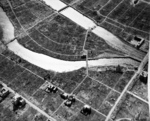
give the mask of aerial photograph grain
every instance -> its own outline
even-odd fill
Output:
[[[0,121],[150,121],[150,91],[149,62],[150,20],[150,0],[0,0]]]

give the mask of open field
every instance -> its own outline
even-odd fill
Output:
[[[76,1],[78,4],[71,5],[65,10],[57,12],[48,5],[42,1],[30,0],[0,0],[0,7],[3,8],[13,25],[15,30],[13,35],[17,38],[7,46],[9,49],[14,48],[14,53],[6,49],[0,56],[0,82],[3,82],[13,90],[22,95],[29,102],[24,109],[17,114],[12,111],[12,97],[15,95],[11,93],[4,101],[0,102],[0,120],[5,121],[51,121],[46,119],[51,116],[57,119],[57,121],[105,121],[109,115],[111,111],[113,111],[112,119],[115,120],[122,118],[128,118],[132,119],[139,117],[141,121],[148,117],[148,104],[146,103],[147,99],[147,85],[140,82],[140,79],[131,80],[140,62],[130,58],[123,58],[128,54],[134,58],[139,58],[142,60],[147,51],[149,31],[149,17],[148,13],[149,9],[149,5],[144,2],[141,2],[135,6],[131,5],[131,1],[127,0],[82,0],[78,1],[74,0],[60,0],[68,4]],[[135,35],[143,37],[146,42],[141,46],[140,51],[131,46],[126,45]],[[65,105],[66,100],[62,99],[61,95],[63,92],[73,95],[75,99],[75,101],[70,107]],[[92,113],[86,117],[80,112],[84,105],[90,105]],[[56,92],[49,92],[42,88],[46,83],[51,84],[58,89]],[[70,14],[69,10],[75,10],[75,9],[82,13],[81,21],[73,14],[70,17],[66,16]],[[92,24],[82,16],[82,14],[93,20]],[[117,47],[126,50],[126,54],[118,50]],[[104,54],[108,54],[107,58],[99,58]],[[87,26],[92,26],[91,31],[86,30]],[[80,58],[83,53],[86,57],[84,59]],[[115,58],[109,56],[113,54],[118,56]],[[115,66],[119,63],[126,63],[119,66]],[[132,83],[131,87],[127,91],[127,87]],[[18,55],[19,52],[24,54],[26,56]],[[81,24],[87,25],[85,27],[81,26]],[[102,66],[106,69],[102,70],[101,66]],[[37,112],[43,112],[42,115]],[[147,67],[143,70],[147,71]],[[116,106],[115,111],[112,110]],[[23,45],[23,52],[21,48]],[[34,63],[31,62],[32,58]],[[116,58],[119,56],[122,58]],[[145,52],[142,53],[143,49]]]
[[[126,71],[120,79],[119,82],[115,85],[115,89],[120,92],[122,92],[125,87],[128,83],[134,74],[136,72],[132,71]]]
[[[15,8],[23,5],[28,2],[32,1],[34,0],[9,0],[13,8]]]
[[[143,1],[150,2],[150,0],[145,0]]]
[[[149,14],[148,13],[149,9],[149,5],[143,2],[141,2],[138,4],[134,6],[132,5],[130,0],[125,0],[120,4],[112,11],[111,12],[108,17],[119,22],[120,23],[126,26],[126,25],[129,26],[136,28],[140,30],[142,30],[146,32],[148,32],[150,30],[149,25],[149,20],[146,18],[149,18]]]
[[[62,121],[60,120],[65,121],[72,121],[72,118],[78,116],[78,115],[80,112],[80,111],[84,105],[84,104],[78,101],[76,101],[70,108],[64,105],[64,104],[60,106],[62,107],[58,108],[60,109],[56,111],[58,112],[55,113],[56,118],[57,116],[58,121]]]
[[[44,80],[43,80],[35,75],[34,75],[31,73],[27,71],[24,71],[21,75],[16,78],[10,83],[9,84],[10,87],[14,90],[15,90],[25,96],[27,95],[31,96],[44,82]]]
[[[134,79],[134,81],[128,90],[142,99],[146,101],[148,101],[148,82],[146,83],[147,82],[142,82],[142,80],[140,80],[140,75],[136,75],[138,76]],[[143,71],[148,72],[148,64],[146,64],[143,70]]]
[[[59,0],[67,4],[69,4],[76,3],[77,1],[77,3],[83,0]]]
[[[56,46],[56,48],[53,47],[53,48],[48,47],[46,44],[43,44],[49,48],[49,49],[44,48],[44,46],[42,46],[43,43],[40,45],[37,40],[36,38],[35,40],[30,37],[26,35],[25,35],[23,36],[18,37],[18,40],[19,44],[23,45],[26,48],[34,52],[40,53],[48,56],[63,60],[73,61],[77,60],[81,60],[81,59],[80,55],[81,49],[80,50],[76,50],[76,52],[80,54],[77,55],[70,55],[62,53],[62,52],[66,52],[68,50],[64,50],[63,45],[62,46],[61,45],[61,44],[54,43]],[[48,43],[51,43],[49,40],[45,39]],[[63,47],[58,50],[57,48],[59,48],[59,46]],[[67,53],[71,54],[72,53],[68,51]],[[72,47],[71,50],[69,51],[72,51]],[[52,42],[52,44],[53,42],[52,40]]]
[[[83,46],[86,30],[82,28],[67,18],[61,15],[58,15],[53,18],[49,18],[40,23],[36,26],[35,25],[35,29],[36,29],[43,34],[48,38],[49,38],[49,39],[61,44],[66,44],[79,46]]]
[[[53,52],[60,53],[58,54],[64,54],[73,56],[80,56],[82,52],[86,34],[86,30],[80,27],[68,19],[63,16],[57,15],[57,16],[53,18],[49,18],[44,21],[40,23],[32,29],[28,31],[33,40],[35,40],[38,44],[43,46],[45,48]],[[89,57],[92,58],[100,55],[104,53],[115,54],[113,55],[123,56],[123,53],[115,49],[110,46],[102,39],[96,36],[95,34],[89,33],[85,45],[85,50],[86,48],[89,52]],[[63,55],[62,56],[63,59]]]
[[[9,1],[2,0],[1,2],[0,0],[0,5],[4,10],[8,16],[13,25],[15,29],[15,36],[17,36],[23,33],[24,30],[23,29],[21,26],[25,27],[24,28],[24,29],[28,29],[29,27],[33,26],[46,17],[51,16],[49,15],[53,14],[53,9],[47,6],[41,2],[40,1],[30,0],[18,0],[20,1],[12,0],[7,0]]]
[[[5,59],[3,59],[0,63],[0,77],[4,79],[3,81],[7,84],[11,82],[14,78],[17,78],[15,77],[19,75],[25,70],[23,69],[17,65],[15,65],[12,61]]]
[[[95,21],[99,24],[98,25],[103,27],[124,41],[128,41],[129,37],[133,37],[135,35],[140,36],[147,40],[149,40],[149,34],[150,28],[149,19],[147,18],[150,18],[148,12],[149,14],[149,11],[150,5],[146,3],[141,1],[137,5],[133,5],[132,1],[130,0],[112,0],[108,1],[98,0],[92,1],[94,0],[83,0],[81,3],[81,1],[74,5],[75,10],[76,9],[86,16]],[[142,47],[141,50],[143,50],[145,51]]]
[[[112,88],[114,88],[114,87],[119,80],[120,78],[123,74],[123,73],[118,72],[115,70],[107,70],[105,71],[99,71],[101,72],[95,71],[89,71],[89,76],[94,79],[107,85]]]
[[[61,54],[72,55],[76,55],[81,52],[82,52],[82,50],[81,46],[79,51],[75,46],[65,45],[60,44],[53,42],[55,41],[50,40],[43,35],[37,31],[36,30],[32,30],[32,33],[31,31],[30,35],[32,38],[33,39],[40,45],[41,45],[45,48],[53,52],[59,53]]]
[[[49,75],[52,79],[55,73],[52,71],[47,71],[30,63],[23,59],[11,52],[6,50],[6,52],[5,50],[2,54],[14,62],[14,63],[19,65],[27,69],[37,75],[44,79],[44,77],[48,75]]]
[[[100,8],[100,13],[105,16],[106,16],[119,4],[124,0],[112,0],[107,4],[101,9]]]
[[[86,78],[82,84],[75,90],[74,94],[77,95],[78,98],[89,105],[90,105],[96,109],[99,109],[102,103],[111,90],[107,87],[99,83],[98,82],[93,80],[89,78]]]
[[[120,95],[120,94],[114,91],[111,91],[108,95],[107,97],[103,102],[99,109],[99,111],[106,115],[107,116],[110,111],[118,98]]]
[[[111,117],[114,121],[115,120],[123,118],[131,119],[146,120],[147,117],[148,119],[148,104],[147,104],[140,100],[134,97],[129,94],[126,94],[126,95],[119,105],[118,106],[117,108]]]
[[[55,112],[53,111],[57,111],[56,110],[61,104],[63,100],[62,99],[60,96],[60,92],[61,93],[63,92],[59,90],[55,93],[48,93],[41,89],[39,89],[33,96],[34,100],[36,100],[37,104],[37,106],[41,108],[43,110],[49,115],[53,115],[51,114]]]
[[[53,12],[53,10],[49,7],[45,5],[39,1],[33,1],[20,5],[22,6],[16,6],[18,7],[13,9],[17,17],[17,18],[21,24],[25,29],[29,29],[27,28],[31,27],[37,23],[44,18],[52,14]]]
[[[107,22],[103,22],[101,25],[101,27],[105,28],[106,29],[112,33],[117,36],[120,34],[121,34],[121,33],[123,30],[124,29],[116,26],[114,26],[114,25]]]
[[[103,38],[98,37],[94,34],[90,32],[89,31],[88,37],[85,44],[85,49],[88,50],[88,54],[89,58],[92,58],[97,57],[105,53],[112,55],[124,56],[124,53],[120,51],[115,49],[111,46],[106,43],[105,40],[101,39]]]
[[[45,48],[53,52],[60,54],[65,54],[74,56],[80,56],[80,55],[82,52],[83,46],[85,39],[85,35],[86,31],[82,28],[77,25],[68,19],[61,15],[57,15],[57,16],[48,17],[47,19],[39,23],[37,22],[35,22],[39,24],[34,27],[34,28],[28,31],[33,40],[35,40],[38,44],[43,46],[43,48]],[[94,58],[99,56],[102,54],[113,54],[119,56],[123,56],[124,54],[115,49],[111,47],[107,44],[100,38],[95,38],[94,36],[96,35],[89,35],[88,38],[89,38],[86,43],[85,45],[88,50],[90,59],[91,58]],[[14,11],[16,14],[17,17],[17,11],[19,15],[23,15],[20,12],[24,10],[30,10],[28,9],[24,9],[26,8],[25,5],[23,5],[19,7],[24,7],[23,10],[19,10],[22,8],[17,7]],[[97,43],[99,43],[97,47],[90,47],[92,46],[91,44],[94,40],[95,44],[93,45],[97,45]],[[119,31],[121,30],[116,28],[116,31],[113,31],[113,34],[121,32]],[[29,5],[31,2],[31,6],[33,1],[26,3]],[[79,59],[77,58],[79,57],[74,57],[76,58],[71,60],[74,60]],[[115,28],[113,26],[111,30]],[[44,39],[44,43],[43,41],[40,41]],[[57,57],[61,58],[58,55],[57,56]],[[53,55],[54,58],[54,56],[56,57],[56,55]],[[105,26],[105,25],[106,24],[102,25]],[[110,27],[110,26],[111,25],[107,26]],[[77,28],[75,29],[72,28]],[[39,35],[37,36],[34,35]],[[104,50],[101,49],[106,49]]]
[[[90,79],[92,78],[86,77],[85,79],[86,73],[86,71],[83,67],[82,69],[67,73],[56,73],[56,75],[53,75],[52,79],[48,80],[50,82],[56,86],[60,88],[56,93],[47,93],[42,89],[40,87],[45,81],[42,79],[26,70],[21,74],[10,82],[9,83],[8,85],[13,89],[18,92],[29,100],[37,106],[48,114],[52,116],[61,121],[62,119],[65,121],[75,121],[79,120],[84,121],[93,121],[97,120],[104,121],[105,119],[105,115],[108,115],[109,112],[112,108],[116,101],[120,95],[120,93],[116,91],[111,89],[116,83],[112,84],[112,83],[109,84],[110,80],[113,80],[113,82],[117,82],[119,77],[123,77],[128,79],[129,80],[132,73],[129,72],[125,70],[125,72],[120,74],[112,71],[106,71],[109,73],[102,73],[104,72],[99,73],[99,78],[104,77],[100,82]],[[69,108],[62,104],[63,101],[60,95],[62,91],[70,93],[74,93],[77,99],[75,103]],[[80,113],[81,108],[83,107],[83,103],[90,105],[93,109],[91,115],[86,117]],[[4,55],[13,61],[12,63],[17,61],[18,57],[14,55],[10,52],[9,51],[5,51]],[[36,66],[33,66],[29,64],[30,65],[28,69],[34,73],[40,76],[39,74],[40,72]],[[25,64],[23,60],[18,64],[18,66],[20,65],[26,68],[27,66],[23,66],[27,64],[26,62]],[[93,78],[97,79],[94,75],[98,75],[98,74],[90,72],[89,71],[90,77],[92,74]],[[1,63],[2,62],[8,60],[2,57],[4,56],[0,56],[2,59]],[[45,75],[45,73],[42,73],[42,69],[41,71],[41,75]],[[4,82],[6,81],[4,80],[0,80]]]
[[[145,41],[140,48],[142,51],[148,52],[149,50],[149,41]]]
[[[111,70],[99,71],[89,71],[89,76],[93,79],[99,81],[99,82],[108,86],[111,88],[112,88],[119,92],[122,92],[125,87],[130,80],[134,74],[134,71],[129,71],[124,69],[124,72],[120,72],[122,73],[116,71],[116,68],[115,70]]]
[[[98,12],[101,7],[105,5],[108,1],[109,0],[93,0],[95,1],[91,0],[83,0],[83,2],[79,2],[79,5],[78,3],[76,4],[75,5],[75,9],[79,10],[82,14],[90,18],[95,21],[95,22],[100,23],[106,18],[104,17],[103,16],[98,13],[100,12]]]
[[[54,78],[52,79],[52,83],[57,86],[64,90],[65,92],[70,93],[74,90],[81,81],[85,78],[86,74],[86,70],[85,68],[81,68],[81,69],[74,71],[65,73],[64,71],[64,73],[60,73],[56,74]]]
[[[58,59],[70,61],[81,60],[81,59],[80,55],[69,55],[61,53],[62,51],[59,50],[60,53],[55,52],[54,50],[50,50],[46,49],[43,47],[42,47],[39,45],[34,41],[31,41],[29,42],[24,45],[25,48],[29,48],[28,49],[33,51],[39,53],[50,56],[51,57],[57,58]],[[69,51],[67,53],[71,54],[69,52]],[[65,51],[64,49],[63,53]]]
[[[91,71],[89,72],[89,76],[96,80],[97,80],[111,87],[111,88],[115,88],[114,87],[119,80],[119,79],[122,75],[122,73],[119,73],[115,71],[109,70],[108,71],[104,71],[100,72]]]
[[[1,0],[0,3],[0,5],[2,8],[6,13],[10,20],[13,25],[14,29],[14,35],[15,37],[21,34],[22,34],[23,30],[21,27],[21,26],[14,14],[9,4],[6,0]]]
[[[148,101],[148,85],[143,83],[143,82],[140,81],[139,77],[137,77],[136,80],[135,80],[133,85],[130,90],[132,93],[138,96],[147,101]]]

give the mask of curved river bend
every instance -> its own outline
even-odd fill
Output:
[[[86,67],[86,61],[79,61],[73,62],[61,60],[55,58],[49,57],[49,56],[38,53],[36,53],[27,49],[21,45],[19,44],[17,40],[14,41],[8,44],[8,49],[15,53],[17,55],[31,63],[46,70],[52,70],[58,72],[67,72],[79,69],[83,67]],[[131,65],[138,66],[139,64],[139,63],[131,59],[99,59],[95,60],[89,60],[88,63],[89,67],[97,66],[112,65],[119,65],[117,64],[124,65]],[[13,39],[14,39],[14,28],[12,24],[9,20],[5,13],[1,8],[0,10],[1,14],[0,15],[0,26],[2,26],[4,31],[5,35],[7,35],[6,38],[2,40],[8,42]],[[6,22],[7,22],[7,24],[3,24]],[[60,5],[59,7],[61,8]],[[9,34],[9,37],[7,37],[8,36]]]

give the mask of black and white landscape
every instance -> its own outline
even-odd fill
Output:
[[[0,121],[150,121],[150,113],[149,108],[150,104],[149,99],[150,99],[148,75],[148,65],[150,26],[150,0],[0,0]]]

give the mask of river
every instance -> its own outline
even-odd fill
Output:
[[[1,26],[3,30],[3,34],[2,41],[6,43],[7,43],[11,40],[14,39],[14,27],[13,27],[11,22],[9,20],[2,8],[0,6],[0,26]]]
[[[17,39],[9,44],[8,45],[9,50],[13,51],[15,54],[26,60],[31,63],[40,67],[46,70],[52,70],[58,72],[67,72],[79,69],[83,67],[86,67],[86,61],[67,61],[61,60],[47,56],[48,55],[45,55],[33,52],[25,48],[17,42]],[[117,66],[118,64],[123,65],[131,65],[138,66],[139,64],[139,63],[131,59],[99,59],[97,60],[92,60],[88,61],[89,67],[98,66],[102,66],[107,65],[105,66],[115,65]]]
[[[14,41],[8,44],[8,49],[15,53],[17,55],[31,63],[46,70],[52,70],[58,72],[67,72],[79,69],[83,67],[86,67],[86,61],[73,61],[75,62],[70,61],[58,60],[60,59],[53,58],[43,54],[33,52],[33,51],[27,49],[21,45],[19,44],[17,40]],[[131,59],[98,59],[96,60],[89,60],[88,63],[89,67],[97,66],[101,66],[108,65],[106,66],[113,65],[119,65],[117,64],[123,65],[121,64],[125,65],[127,64],[137,66],[139,65],[139,63]],[[13,26],[9,20],[9,19],[6,15],[2,9],[0,9],[1,11],[0,17],[0,21],[3,23],[7,22],[9,24],[4,24],[0,25],[3,26],[3,30],[5,34],[6,35],[8,36],[9,34],[9,37],[5,38],[5,41],[8,42],[13,39],[14,39],[14,30]]]
[[[65,5],[67,4],[65,4],[59,0],[43,0],[46,4],[55,10],[57,10],[57,11],[67,6]]]
[[[119,50],[124,52],[125,53],[126,53],[132,57],[136,57],[134,58],[141,60],[144,58],[145,55],[146,54],[128,45],[123,42],[117,37],[110,32],[103,28],[99,26],[96,26],[94,22],[74,9],[70,7],[68,7],[68,8],[62,11],[61,14],[62,14],[79,25],[86,29],[93,28],[92,32],[101,38],[103,38],[107,43],[108,44],[113,47]]]
[[[123,42],[117,37],[110,32],[105,29],[101,27],[96,25],[92,20],[85,16],[80,13],[74,9],[70,7],[69,7],[65,9],[60,12],[63,15],[71,20],[85,29],[93,28],[92,32],[98,36],[104,39],[107,43],[108,44],[113,47],[124,52],[125,53],[126,53],[132,57],[136,58],[137,59],[142,60],[146,54],[145,53],[138,50],[124,42]],[[55,10],[58,11],[67,6],[65,5],[67,4],[65,4],[59,0],[43,0],[47,5],[51,7]]]

